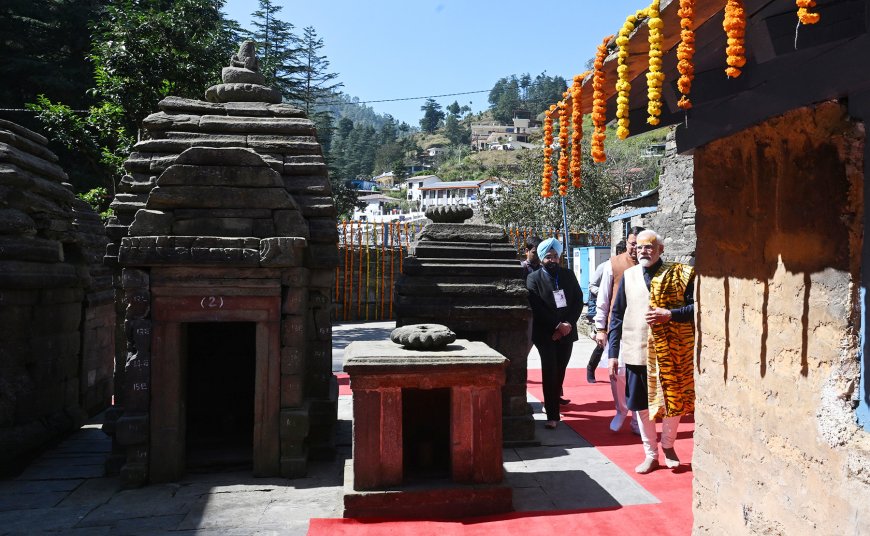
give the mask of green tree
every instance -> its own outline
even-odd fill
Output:
[[[221,69],[236,45],[235,23],[226,20],[221,12],[223,0],[112,0],[94,28],[91,60],[94,66],[96,87],[89,92],[96,102],[84,116],[77,116],[68,105],[42,98],[29,106],[52,135],[60,138],[68,148],[84,154],[85,160],[90,163],[92,176],[98,178],[92,186],[100,185],[112,187],[144,117],[154,111],[159,100],[170,94],[191,98],[200,98],[205,88],[218,81]]]
[[[662,134],[657,131],[616,143],[612,142],[616,133],[609,132],[607,145],[608,159],[603,163],[594,163],[589,155],[588,135],[584,136],[582,171],[583,186],[579,189],[569,187],[566,202],[569,228],[588,231],[606,231],[611,206],[630,191],[630,183],[644,181],[648,184],[656,175],[656,165],[654,161],[641,157],[642,151],[651,140]],[[518,157],[518,166],[499,174],[510,187],[496,198],[486,200],[486,212],[490,220],[501,225],[511,224],[542,228],[562,227],[561,201],[556,188],[556,177],[553,178],[554,196],[545,199],[540,196],[543,149],[535,149],[521,152]]]
[[[463,126],[456,114],[452,113],[447,115],[444,128],[444,133],[452,145],[461,145],[470,143],[471,132],[470,128]]]
[[[434,133],[444,118],[444,113],[441,108],[441,105],[437,103],[434,99],[428,98],[425,102],[421,109],[424,113],[423,117],[420,121],[420,126],[422,131],[428,133]]]
[[[75,108],[87,105],[86,90],[93,86],[93,71],[86,58],[91,45],[89,26],[109,0],[4,0],[0,5],[0,40],[4,53],[3,74],[8,83],[0,85],[0,108],[22,108],[26,103],[35,101],[38,94],[45,94],[49,99],[60,100]],[[9,118],[18,122],[23,122],[18,115]]]
[[[251,14],[253,29],[248,36],[258,44],[260,70],[266,79],[266,84],[280,91],[285,100],[291,101],[304,102],[304,90],[303,77],[305,69],[301,59],[302,49],[300,38],[293,31],[294,25],[277,17],[283,7],[270,0],[258,0],[259,8]]]
[[[398,126],[395,120],[389,113],[384,116],[386,120],[380,129],[379,134],[380,142],[384,144],[395,142],[398,138]]]
[[[526,107],[531,113],[533,117],[543,112],[552,104],[562,99],[562,95],[567,89],[567,83],[565,79],[559,76],[551,77],[545,73],[541,73],[535,77],[528,89],[526,103]]]
[[[300,59],[303,67],[300,75],[301,83],[301,101],[304,109],[309,116],[319,102],[330,100],[334,94],[343,84],[335,81],[339,74],[329,72],[329,62],[324,55],[318,54],[324,45],[322,38],[318,37],[314,27],[304,27],[301,43]]]
[[[497,121],[504,123],[510,123],[514,117],[514,112],[522,107],[519,89],[519,81],[515,75],[499,79],[491,91],[488,98],[493,116]]]

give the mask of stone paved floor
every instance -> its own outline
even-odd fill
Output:
[[[341,517],[343,466],[351,451],[351,397],[343,396],[339,403],[339,455],[334,462],[311,462],[308,477],[296,480],[252,478],[249,474],[234,472],[189,475],[181,482],[148,486],[140,489],[121,490],[117,478],[102,477],[102,462],[111,445],[95,420],[33,462],[17,477],[0,481],[0,534],[31,534],[46,533],[94,535],[213,534],[241,535],[256,534],[306,535],[309,517]],[[532,400],[542,446],[506,449],[504,453],[506,481],[513,489],[515,510],[524,511],[575,509],[656,502],[655,498],[567,426],[543,433],[543,418],[538,401]],[[339,370],[344,346],[352,341],[388,337],[392,322],[335,326],[334,370]],[[583,367],[592,348],[590,340],[578,341],[571,367]],[[534,350],[529,367],[538,367]]]

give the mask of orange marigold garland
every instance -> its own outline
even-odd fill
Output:
[[[594,162],[602,162],[606,161],[606,156],[604,148],[604,142],[606,138],[606,102],[604,98],[605,75],[603,69],[605,59],[607,55],[607,44],[613,37],[612,35],[603,39],[602,43],[598,46],[596,56],[594,62],[594,70],[592,82],[593,93],[592,100],[592,111],[591,116],[593,128],[591,147],[591,154]]]
[[[571,155],[570,172],[572,181],[572,185],[576,188],[582,188],[581,169],[582,160],[581,145],[583,135],[582,126],[582,85],[583,79],[587,76],[588,71],[574,77],[573,84],[570,90],[572,107],[572,124]]]
[[[551,183],[553,173],[552,158],[553,149],[552,147],[554,139],[553,136],[553,120],[552,115],[556,108],[555,104],[551,106],[545,113],[544,130],[544,163],[542,175],[542,183],[541,196],[545,198],[551,197],[553,193]]]
[[[662,70],[662,44],[663,38],[662,29],[664,24],[659,15],[660,0],[652,0],[647,12],[649,17],[648,26],[649,30],[648,39],[649,46],[647,79],[648,113],[647,123],[654,126],[659,124],[659,117],[662,105],[661,100],[662,95],[661,90],[665,76]]]
[[[723,22],[723,27],[727,36],[727,45],[726,49],[728,66],[725,70],[727,76],[731,78],[735,78],[741,75],[741,68],[746,64],[744,41],[746,22],[746,14],[744,9],[742,0],[727,0],[725,8],[725,16]]]
[[[568,191],[569,173],[569,151],[568,147],[571,111],[570,93],[567,91],[563,93],[563,99],[558,103],[559,119],[559,140],[560,152],[557,172],[559,185],[558,189],[559,195],[563,197],[567,195]]]
[[[680,0],[680,8],[678,12],[681,27],[680,42],[677,48],[678,69],[680,76],[677,82],[678,89],[682,95],[678,103],[678,107],[684,110],[689,110],[692,106],[689,96],[694,75],[693,57],[695,52],[694,20],[694,0]]]
[[[816,0],[796,0],[796,4],[798,8],[797,15],[801,24],[815,24],[819,22],[820,18],[820,13],[812,13],[808,10],[816,6]]]
[[[627,48],[630,34],[634,30],[636,22],[646,17],[646,10],[640,10],[635,14],[627,17],[622,27],[619,31],[616,43],[619,47],[618,52],[617,80],[615,88],[617,91],[617,105],[616,116],[618,121],[617,136],[621,139],[627,138],[629,134],[629,94],[631,87],[628,77],[628,67],[627,62],[629,55]]]

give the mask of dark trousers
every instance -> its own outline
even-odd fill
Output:
[[[628,409],[634,411],[640,411],[648,409],[648,382],[647,369],[646,365],[626,365],[626,404]]]
[[[597,368],[601,360],[603,354],[604,348],[596,344],[596,346],[591,355],[588,362],[587,367],[588,370],[593,370]]]
[[[541,358],[542,378],[545,411],[548,421],[559,421],[559,400],[566,371],[571,355],[573,344],[569,342],[548,342],[535,345]]]

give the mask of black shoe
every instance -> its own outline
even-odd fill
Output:
[[[595,373],[595,369],[587,369],[587,383],[593,384],[596,383]]]
[[[559,404],[562,405],[566,405],[570,403],[570,401],[569,399],[561,398],[560,396],[559,400]]]

